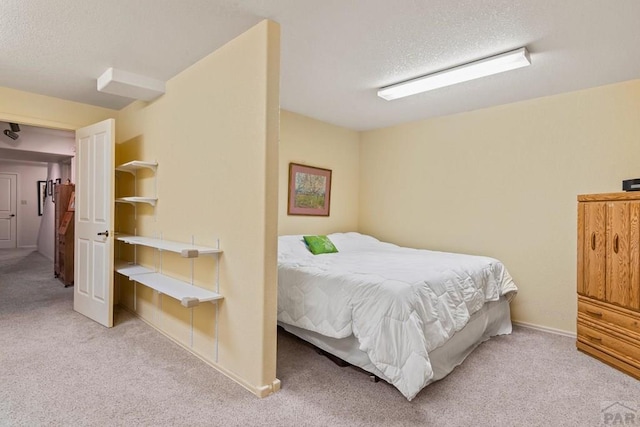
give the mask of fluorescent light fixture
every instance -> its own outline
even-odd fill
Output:
[[[527,66],[531,64],[529,54],[526,48],[523,47],[518,49],[469,63],[403,82],[384,87],[378,90],[378,96],[387,100],[392,100],[439,88],[483,77],[494,74]]]
[[[165,93],[165,82],[122,70],[109,68],[97,79],[97,90],[101,92],[117,95],[139,100],[150,101]]]

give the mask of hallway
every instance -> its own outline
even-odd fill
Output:
[[[1,249],[0,254],[0,320],[9,315],[36,315],[42,311],[43,305],[49,309],[54,308],[63,311],[73,310],[73,287],[65,288],[61,282],[54,278],[53,263],[34,249]],[[47,311],[46,315],[50,316],[51,312]]]

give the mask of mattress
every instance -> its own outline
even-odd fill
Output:
[[[486,257],[404,248],[357,233],[337,233],[329,235],[339,252],[313,256],[300,236],[279,236],[278,253],[278,321],[331,338],[340,339],[353,335],[357,340],[359,350],[365,353],[376,370],[410,400],[435,377],[429,354],[442,346],[456,333],[462,330],[473,315],[489,302],[512,298],[518,290],[504,265],[498,260]]]
[[[427,384],[442,379],[465,360],[468,355],[480,344],[494,336],[510,334],[512,330],[509,302],[505,297],[496,302],[488,302],[480,310],[473,314],[465,326],[440,347],[430,352],[429,356],[434,375]],[[389,380],[370,360],[367,354],[359,349],[359,342],[353,334],[345,338],[339,339],[324,336],[318,333],[284,323],[279,322],[280,326],[288,332],[345,361],[375,375],[389,383]]]

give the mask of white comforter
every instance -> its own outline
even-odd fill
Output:
[[[356,233],[337,233],[328,235],[340,252],[333,254],[313,255],[307,249],[301,236],[280,236],[279,242],[278,320],[334,338],[344,338],[353,333],[360,343],[360,349],[367,353],[373,364],[410,400],[427,384],[433,375],[429,359],[428,352],[440,346],[465,325],[471,316],[487,301],[496,301],[503,295],[511,298],[518,290],[502,262],[492,258],[405,248],[381,242],[374,238]]]

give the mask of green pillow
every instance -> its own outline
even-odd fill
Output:
[[[315,255],[329,253],[334,253],[338,251],[334,245],[328,237],[323,235],[318,236],[303,236],[304,239],[310,251]]]

